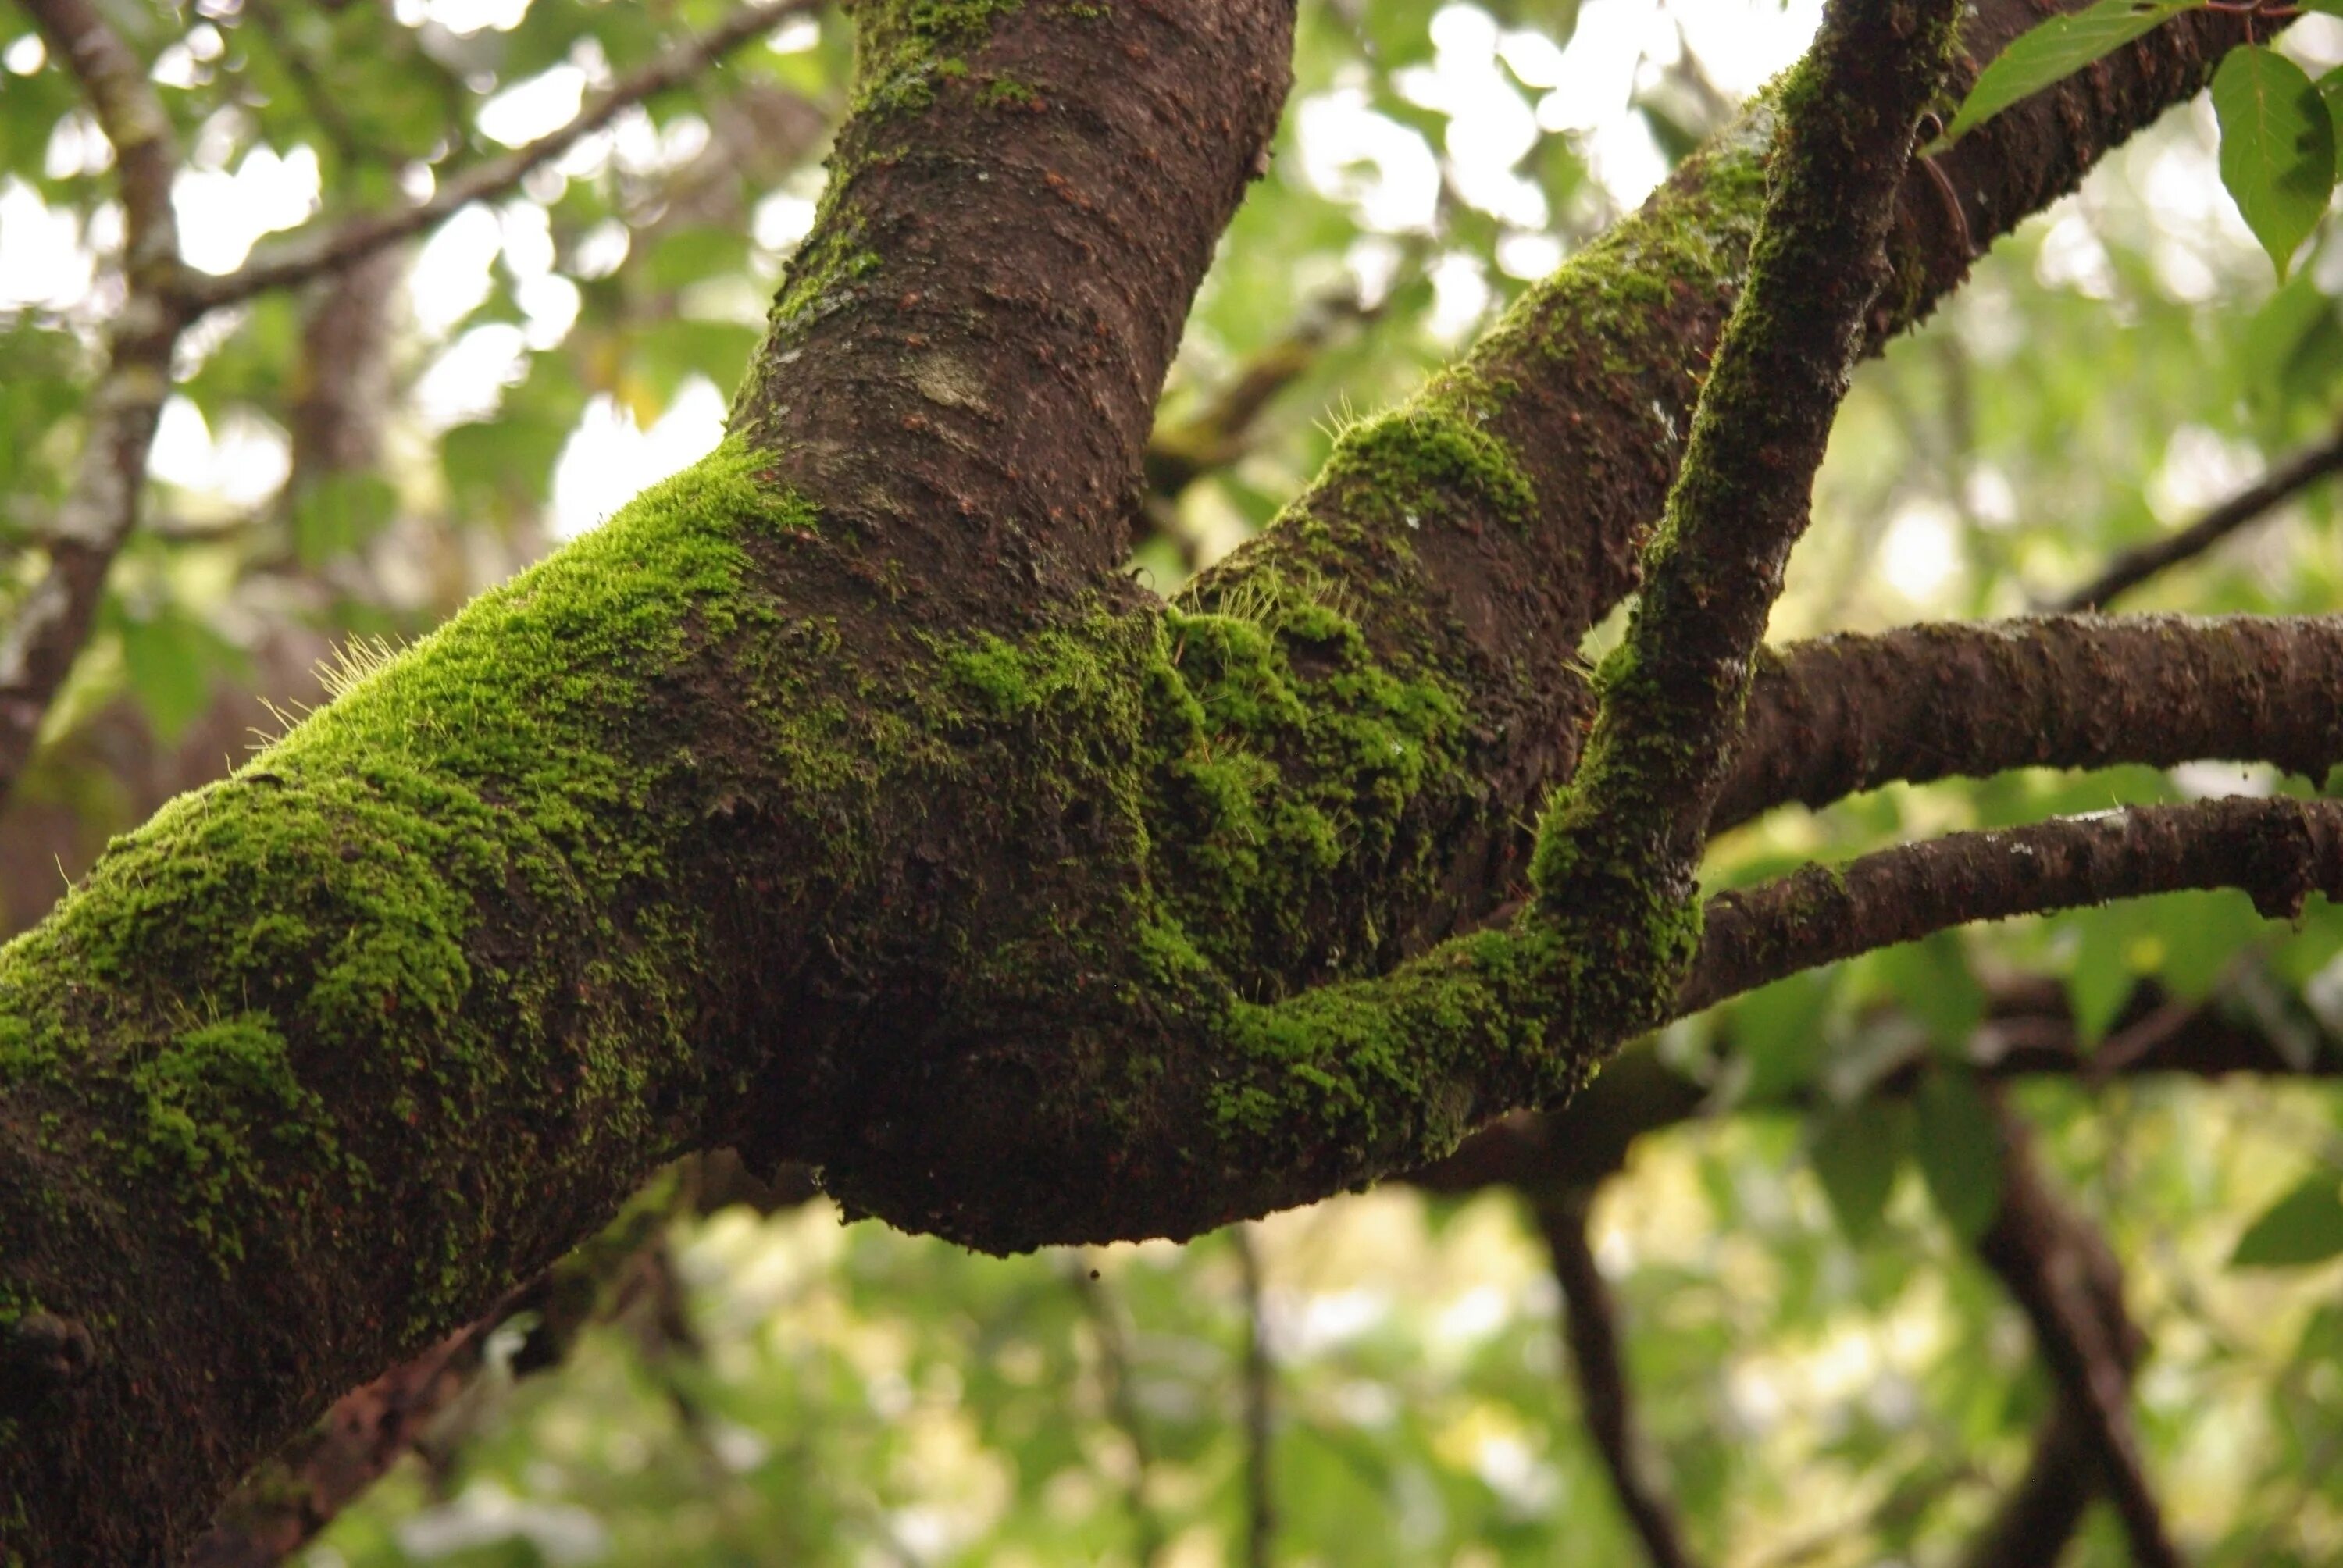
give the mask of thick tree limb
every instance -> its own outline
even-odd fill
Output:
[[[1573,664],[1584,634],[1636,586],[1638,553],[1663,510],[1702,381],[1745,273],[1763,195],[1774,114],[1763,104],[1687,164],[1639,210],[1525,295],[1493,332],[1403,407],[1350,431],[1322,474],[1268,533],[1204,576],[1189,598],[1199,608],[1247,603],[1289,584],[1341,602],[1378,652],[1394,665],[1447,672],[1469,706],[1467,770],[1486,794],[1442,830],[1440,892],[1383,923],[1411,948],[1481,923],[1522,890],[1522,831],[1574,766],[1594,700]],[[2255,25],[2236,14],[2197,11],[1998,116],[1904,179],[1889,251],[1896,273],[1867,323],[1874,344],[1916,323],[1965,276],[1978,246],[2068,190],[2101,155],[2203,85],[2222,55]],[[2034,0],[1986,0],[1965,17],[1947,99],[1959,99],[1986,59],[2041,18]]]
[[[1539,1192],[1530,1201],[1539,1231],[1545,1241],[1566,1304],[1564,1328],[1584,1422],[1611,1477],[1620,1505],[1654,1568],[1692,1568],[1694,1560],[1684,1542],[1674,1506],[1648,1464],[1624,1363],[1615,1302],[1588,1242],[1586,1224],[1593,1191],[1573,1187]]]
[[[2343,467],[2343,427],[2324,440],[2296,454],[2182,529],[2120,554],[2095,579],[2066,595],[2055,608],[2068,612],[2100,608],[2161,571],[2199,556]]]
[[[2231,798],[2183,806],[2129,808],[2002,830],[1957,834],[1866,855],[1843,867],[1814,866],[1755,889],[1712,900],[1700,958],[1675,1001],[1678,1013],[1689,1013],[1791,973],[1962,924],[2184,890],[2238,888],[2269,918],[2292,918],[2312,891],[2343,899],[2343,801]]]
[[[1182,1148],[1179,1163],[1232,1171],[1253,1163],[1243,1145],[1314,1122],[1329,1132],[1303,1165],[1307,1181],[1353,1182],[1416,1163],[1492,1111],[1563,1097],[1616,1046],[1661,1020],[1695,944],[1699,916],[1691,878],[1755,645],[1804,505],[1875,278],[1875,255],[1919,113],[1939,80],[1953,8],[1851,3],[1828,9],[1814,49],[1791,88],[1745,300],[1727,328],[1667,524],[1654,548],[1655,580],[1607,690],[1586,765],[1540,825],[1531,905],[1511,929],[1455,939],[1384,975],[1317,987],[1266,1007],[1243,999],[1227,976],[1164,975],[1178,1016],[1202,1020],[1222,1151],[1199,1161]],[[1481,465],[1490,501],[1521,504],[1523,481],[1476,431],[1452,429],[1425,437],[1449,465]],[[1200,1170],[1180,1179],[1202,1197],[1216,1180]]]
[[[384,247],[423,233],[469,204],[495,196],[518,186],[524,176],[648,98],[687,84],[734,50],[770,33],[785,20],[818,10],[824,0],[757,0],[729,14],[705,32],[670,45],[660,55],[592,95],[569,121],[528,144],[448,176],[428,199],[402,208],[347,217],[273,242],[234,271],[218,276],[184,273],[177,281],[177,294],[188,310],[199,314],[350,265]]]
[[[2165,766],[2205,759],[2266,761],[2318,781],[2343,758],[2343,617],[2105,618],[2077,615],[1982,624],[1929,624],[1874,636],[1838,636],[1792,645],[1761,659],[1742,737],[1710,827],[1720,830],[1785,802],[1815,807],[1891,782],[1982,776],[2020,767],[2095,768],[2129,762]]]
[[[92,628],[113,557],[137,524],[149,447],[169,388],[173,352],[190,317],[173,290],[182,268],[170,190],[179,165],[172,127],[138,60],[88,0],[23,0],[51,50],[70,69],[116,154],[125,226],[125,300],[108,332],[106,367],[87,404],[87,429],[68,492],[43,534],[48,567],[0,638],[0,800],[32,755],[44,718]]]
[[[1031,587],[986,610],[987,576],[913,575],[918,538],[870,543],[886,510],[851,482],[805,494],[740,440],[466,614],[243,769],[124,840],[44,927],[0,952],[0,1332],[29,1321],[81,1323],[96,1358],[77,1382],[9,1392],[0,1411],[0,1521],[9,1547],[46,1564],[164,1561],[186,1545],[227,1485],[342,1392],[473,1318],[596,1226],[666,1157],[730,1142],[900,1161],[888,1092],[983,1135],[1011,1112],[1032,1135],[1031,1080],[961,1098],[920,1087],[933,1066],[1001,1060],[1005,985],[1029,983],[1063,1029],[1123,995],[1132,977],[1042,945],[1071,930],[1130,931],[1131,908],[1091,868],[1129,875],[1143,783],[1140,654],[1021,673],[984,626],[1018,624]],[[1042,542],[1051,518],[1135,467],[1163,359],[1279,106],[1290,7],[1216,2],[1084,14],[1001,8],[972,35],[923,39],[934,8],[903,5],[865,53],[868,164],[840,172],[830,210],[889,253],[839,265],[898,332],[921,324],[902,293],[933,290],[954,358],[921,357],[888,335],[824,347],[835,442],[790,448],[815,471],[855,451],[899,481],[935,474],[953,449],[874,417],[858,367],[911,377],[881,391],[967,419],[969,375],[1040,385],[1023,479],[1035,510],[990,515]],[[835,321],[819,244],[791,276],[803,309],[781,331],[822,336]],[[1010,71],[1049,103],[975,101]],[[960,511],[923,511],[930,540],[965,545]],[[1046,269],[998,241],[1020,231],[1062,250]],[[994,173],[995,205],[934,182]],[[935,212],[976,228],[940,245],[921,226]],[[947,970],[1023,951],[1031,970]],[[974,358],[1004,341],[1052,365]],[[1026,898],[1033,869],[1062,880],[1061,897]],[[1068,1129],[1096,1157],[1096,1122]]]

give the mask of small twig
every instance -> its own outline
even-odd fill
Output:
[[[2034,1158],[2027,1129],[1996,1098],[2003,1178],[2002,1208],[1978,1244],[1978,1255],[2003,1281],[2033,1325],[2037,1343],[2082,1431],[2127,1533],[2134,1560],[2145,1568],[2177,1568],[2184,1561],[2167,1529],[2147,1471],[2128,1407],[2131,1374],[2145,1341],[2124,1312],[2119,1274],[2106,1243],[2083,1217],[2068,1210],[2050,1190]]]
[[[1087,1312],[1099,1346],[1101,1380],[1108,1418],[1130,1445],[1133,1465],[1126,1489],[1126,1508],[1132,1526],[1134,1556],[1141,1568],[1148,1568],[1159,1559],[1167,1543],[1165,1532],[1148,1494],[1151,1452],[1133,1392],[1128,1336],[1117,1306],[1090,1263],[1088,1252],[1072,1253],[1068,1275]]]
[[[174,295],[184,271],[170,192],[180,164],[172,128],[140,62],[88,0],[24,0],[52,52],[65,62],[115,152],[124,214],[126,297],[109,329],[106,369],[86,405],[89,429],[67,495],[44,531],[47,568],[0,640],[0,799],[4,799],[33,754],[42,722],[91,631],[112,559],[137,523],[149,450],[170,386],[173,353],[192,317]]]
[[[1272,1458],[1275,1373],[1267,1342],[1262,1268],[1250,1225],[1239,1224],[1228,1230],[1238,1259],[1246,1319],[1243,1371],[1247,1529],[1243,1561],[1249,1568],[1269,1568],[1274,1556],[1275,1521]]]
[[[1654,1568],[1692,1568],[1694,1560],[1684,1543],[1672,1502],[1647,1465],[1622,1352],[1616,1303],[1588,1242],[1587,1217],[1593,1196],[1591,1189],[1571,1188],[1535,1193],[1531,1203],[1565,1302],[1565,1335],[1584,1421],[1610,1475],[1621,1506]]]
[[[460,208],[516,186],[527,174],[607,124],[626,108],[684,82],[742,45],[768,34],[785,19],[816,10],[821,0],[764,0],[736,11],[699,35],[671,45],[659,55],[591,98],[570,121],[534,141],[449,176],[428,200],[392,211],[361,215],[286,238],[261,252],[234,272],[214,277],[193,274],[182,279],[183,298],[198,312],[239,301],[266,289],[298,283],[433,226]]]
[[[2050,608],[2072,611],[2100,608],[2165,569],[2198,556],[2237,531],[2261,518],[2320,479],[2343,468],[2343,424],[2324,441],[2301,451],[2269,470],[2263,477],[2206,512],[2197,521],[2173,534],[2120,554],[2097,578],[2056,602]]]

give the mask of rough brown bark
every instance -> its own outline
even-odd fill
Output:
[[[2131,808],[1996,831],[1957,834],[1866,855],[1843,868],[1815,866],[1745,892],[1727,893],[1712,901],[1700,958],[1675,1004],[1685,1014],[1790,973],[1957,925],[2169,891],[2224,888],[2242,889],[2265,916],[2291,919],[2313,892],[2343,899],[2343,802],[2230,798],[2189,806]]]
[[[1711,826],[1722,829],[1785,802],[1820,806],[1884,784],[1982,776],[2023,767],[2091,768],[2127,762],[2162,766],[2208,759],[2268,762],[2318,781],[2343,759],[2343,618],[2223,618],[2066,616],[1982,624],[1927,624],[1875,636],[1835,636],[1785,648],[1762,661],[1733,765]]]

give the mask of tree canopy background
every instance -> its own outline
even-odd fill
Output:
[[[1664,1107],[1615,1161],[1556,1174],[1495,1158],[1196,1241],[985,1260],[700,1164],[663,1180],[606,1239],[458,1347],[392,1447],[407,1454],[298,1559],[320,1568],[410,1563],[1632,1562],[1639,1552],[1745,1567],[1978,1560],[2040,1452],[2077,1503],[2101,1488],[2060,1437],[2061,1384],[2017,1302],[2058,1260],[2011,1239],[2011,1192],[2055,1193],[2069,1265],[2095,1231],[2122,1264],[2122,1312],[2105,1323],[2154,1504],[2199,1562],[2313,1564],[2343,1553],[2343,1133],[2328,1077],[2343,1060],[2343,918],[2324,903],[2271,929],[2242,893],[2208,892],[1958,932],[1785,981],[1670,1030],[1629,1060]],[[114,566],[96,627],[0,817],[0,890],[10,930],[35,920],[106,840],[322,699],[337,662],[409,638],[712,443],[785,257],[811,223],[852,55],[845,17],[810,10],[759,31],[376,259],[271,286],[206,319],[177,348],[144,526]],[[1773,638],[2027,612],[2291,463],[2301,479],[2220,546],[2154,575],[2123,608],[2315,612],[2343,608],[2343,531],[2327,487],[2343,409],[2343,241],[2322,226],[2282,284],[2220,185],[2212,107],[2200,98],[2103,162],[2083,190],[1998,244],[1936,317],[1858,373]],[[1158,422],[1134,569],[1165,592],[1262,527],[1354,417],[1393,402],[1641,196],[1804,45],[1814,9],[1651,0],[1306,0],[1283,127],[1199,298]],[[146,61],[186,156],[175,192],[188,262],[226,273],[271,229],[410,200],[569,121],[582,103],[736,14],[709,3],[211,0],[101,9]],[[125,227],[109,145],[27,21],[0,15],[0,620],[34,588],[45,519],[69,487]],[[2290,788],[2273,769],[2190,765],[1895,788],[1738,829],[1708,859],[1716,888],[1920,835],[2113,806]],[[2099,1503],[2064,1562],[2127,1562],[2139,1532]],[[2317,75],[2343,57],[2343,25],[2313,17],[2280,45]],[[1624,1381],[1564,1324],[1612,1323]]]

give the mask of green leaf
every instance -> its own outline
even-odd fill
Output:
[[[2195,8],[2202,0],[2102,0],[2077,15],[2052,18],[2016,38],[1985,69],[1946,131],[1945,141],[1952,141],[2017,102],[2056,84],[2180,14]]]
[[[392,519],[397,508],[397,490],[387,479],[371,473],[332,473],[325,476],[297,497],[292,510],[292,531],[296,556],[304,566],[316,567],[361,547]]]
[[[2335,181],[2336,134],[2332,115],[2303,69],[2272,49],[2257,45],[2232,50],[2215,76],[2210,95],[2222,130],[2219,164],[2223,182],[2283,279],[2293,254],[2323,216]]]
[[[1906,1106],[1875,1100],[1843,1108],[1817,1127],[1808,1155],[1842,1231],[1850,1241],[1860,1245],[1875,1234],[1910,1141],[1910,1112]]]
[[[2343,1253],[2343,1186],[2331,1172],[2320,1172],[2308,1180],[2268,1208],[2243,1233],[2229,1261],[2234,1267],[2288,1267],[2318,1263]]]
[[[1916,1101],[1917,1160],[1935,1203],[1953,1231],[1964,1241],[1974,1241],[1986,1230],[1998,1206],[2002,1184],[2000,1129],[1972,1073],[1940,1066],[1923,1081]]]
[[[1739,1098],[1747,1102],[1765,1103],[1813,1080],[1825,1056],[1825,1025],[1833,988],[1825,975],[1811,971],[1787,977],[1745,996],[1735,1005],[1733,1015],[1733,1040],[1749,1071]]]
[[[1965,948],[1956,933],[1946,931],[1877,952],[1871,960],[1875,970],[1906,1008],[1927,1028],[1932,1043],[1940,1053],[1961,1056],[1987,1012],[1987,997],[1970,969]]]
[[[225,668],[235,670],[241,661],[239,652],[209,627],[175,604],[166,603],[146,619],[123,614],[117,626],[129,687],[159,737],[167,743],[175,741],[208,706],[214,674]]]
[[[2072,967],[2066,977],[2066,989],[2077,1030],[2087,1045],[2097,1047],[2137,986],[2137,977],[2127,959],[2133,924],[2128,910],[2094,910],[2076,918],[2082,930]]]

